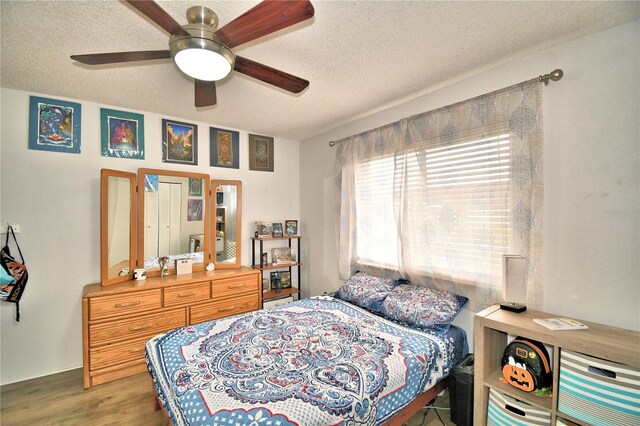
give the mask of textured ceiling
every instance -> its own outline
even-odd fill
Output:
[[[237,54],[309,80],[311,85],[300,94],[294,95],[237,73],[217,83],[217,106],[194,108],[193,81],[181,73],[170,60],[163,60],[93,67],[78,64],[69,59],[69,55],[117,51],[168,49],[168,35],[159,27],[125,3],[117,1],[14,1],[1,0],[1,57],[0,84],[5,87],[55,96],[80,99],[132,110],[149,111],[172,117],[285,138],[304,140],[402,99],[408,99],[439,85],[488,69],[535,51],[640,17],[640,2],[560,2],[516,1],[512,2],[416,1],[314,1],[315,16],[310,20],[234,49]],[[185,10],[192,5],[204,5],[216,11],[222,26],[255,5],[255,1],[157,1],[177,22],[186,23]],[[532,69],[532,76],[551,71]]]

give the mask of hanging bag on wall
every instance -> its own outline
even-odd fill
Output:
[[[28,278],[28,274],[23,255],[19,246],[12,227],[8,224],[7,235],[5,245],[0,251],[0,265],[2,268],[0,275],[0,300],[16,304],[16,321],[20,320],[19,306],[19,302],[27,283]],[[10,235],[12,236],[16,247],[20,256],[20,263],[11,255],[9,245],[9,239]]]

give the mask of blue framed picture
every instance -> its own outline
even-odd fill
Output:
[[[197,125],[170,120],[162,119],[162,161],[166,163],[172,163],[194,165],[198,165],[197,156],[197,140],[198,138]]]
[[[218,167],[239,169],[239,132],[235,131],[221,129],[210,127],[210,167]]]
[[[30,96],[29,139],[29,149],[80,154],[81,146],[81,105],[77,103],[34,96]]]
[[[101,108],[101,156],[134,159],[144,159],[144,116],[137,113]]]

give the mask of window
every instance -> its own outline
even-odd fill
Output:
[[[500,267],[501,255],[510,252],[511,238],[510,210],[511,204],[510,138],[508,133],[502,132],[486,137],[467,137],[436,146],[428,141],[419,147],[407,151],[399,155],[387,154],[361,161],[355,167],[356,217],[357,243],[356,254],[358,263],[397,269],[399,253],[412,253],[409,259],[404,259],[403,264],[420,273],[449,277],[459,280],[473,280],[480,274],[488,274]]]

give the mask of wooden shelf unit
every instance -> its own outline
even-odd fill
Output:
[[[260,271],[262,279],[266,278],[263,271],[270,270],[275,270],[288,269],[291,274],[292,288],[284,288],[277,292],[273,289],[262,293],[262,302],[293,296],[299,300],[301,296],[301,269],[302,263],[300,263],[300,247],[301,235],[286,235],[282,237],[265,237],[259,238],[255,237],[251,237],[252,243],[252,268]],[[265,266],[261,266],[262,253],[264,253],[264,242],[283,241],[288,241],[288,248],[292,248],[292,240],[297,240],[297,251],[296,253],[298,262],[289,264],[275,264],[270,263]],[[297,287],[293,286],[293,268],[297,268]],[[259,240],[259,250],[256,254],[256,244]]]
[[[474,324],[474,426],[486,425],[489,390],[493,389],[503,394],[508,395],[551,414],[551,424],[555,425],[558,416],[579,424],[583,423],[558,410],[558,385],[561,352],[565,349],[637,368],[640,368],[640,332],[579,320],[590,327],[584,330],[562,331],[553,331],[532,321],[536,318],[555,318],[564,316],[529,310],[520,314],[500,309],[499,305],[494,305],[476,314]],[[513,337],[520,336],[539,341],[552,350],[553,394],[550,399],[522,391],[499,380],[503,351],[507,345],[509,336]]]

